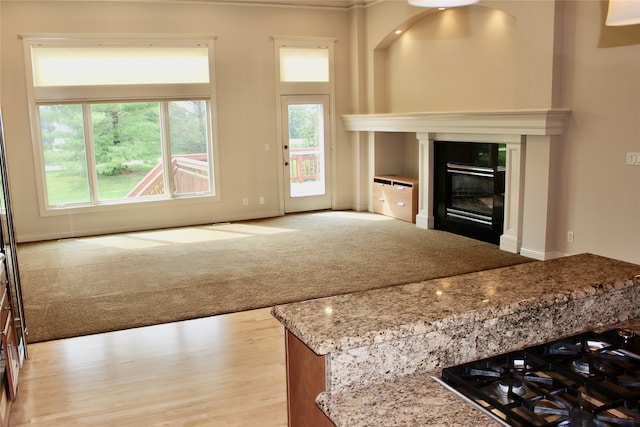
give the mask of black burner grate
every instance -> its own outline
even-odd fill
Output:
[[[505,354],[444,369],[441,378],[452,387],[475,402],[480,407],[511,426],[640,426],[640,352],[634,340],[619,334],[617,330],[599,334],[591,332]]]

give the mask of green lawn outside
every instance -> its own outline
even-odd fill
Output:
[[[61,205],[65,204],[89,202],[89,197],[86,176],[76,173],[71,173],[68,171],[50,171],[46,174],[48,198],[49,205]],[[128,172],[120,175],[111,176],[103,175],[97,175],[99,200],[103,201],[124,198],[140,181],[153,167],[149,165],[131,165]]]

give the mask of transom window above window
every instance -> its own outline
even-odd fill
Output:
[[[182,47],[162,46],[122,46],[118,45],[70,46],[42,45],[33,44],[31,49],[34,83],[34,87],[59,86],[81,86],[102,85],[210,83],[208,46],[186,46]]]

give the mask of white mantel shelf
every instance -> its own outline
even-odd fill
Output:
[[[562,134],[570,109],[531,109],[526,110],[482,111],[403,113],[378,114],[342,115],[342,119],[346,130],[351,131],[408,132],[441,132],[524,135],[532,135],[549,136]]]

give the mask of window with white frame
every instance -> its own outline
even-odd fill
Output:
[[[41,37],[25,37],[30,87],[34,142],[42,205],[48,211],[77,207],[215,195],[212,99],[214,92],[212,72],[213,40],[125,38],[109,39]]]
[[[335,83],[333,73],[333,62],[335,38],[317,37],[273,36],[274,42],[276,59],[277,99],[282,95],[292,95],[325,94],[334,96],[335,90]]]

